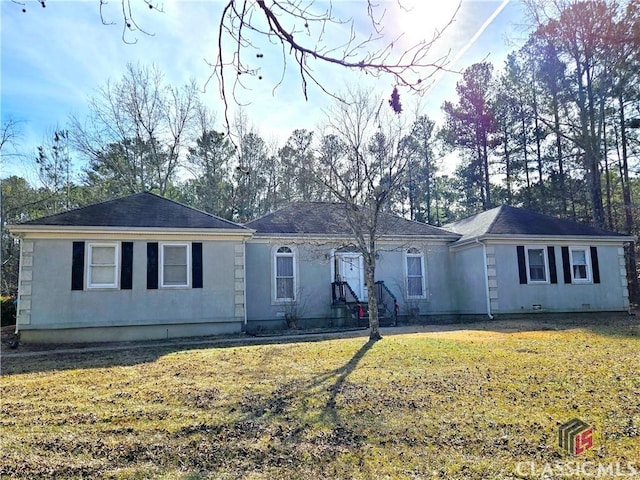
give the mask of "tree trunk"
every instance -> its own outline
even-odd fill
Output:
[[[378,306],[377,289],[375,283],[375,257],[373,253],[368,254],[371,258],[365,258],[365,282],[368,294],[368,308],[370,332],[370,341],[376,341],[382,339],[379,329],[379,317]]]
[[[567,193],[565,189],[565,177],[562,146],[562,139],[560,131],[560,120],[558,100],[557,94],[554,90],[553,99],[554,129],[555,129],[556,151],[560,186],[561,204],[561,213],[563,216],[567,214]]]
[[[625,229],[627,233],[632,235],[634,230],[633,205],[631,195],[628,162],[626,123],[623,95],[620,93],[618,98],[622,151],[622,163],[621,161],[623,198],[625,217]],[[626,246],[627,269],[627,273],[630,290],[629,294],[632,302],[638,302],[640,295],[640,287],[638,279],[637,270],[635,246],[635,241]]]
[[[585,68],[586,80],[586,101],[583,108],[585,109],[583,135],[583,139],[585,143],[585,162],[589,173],[590,183],[590,192],[593,211],[592,216],[594,224],[599,227],[605,227],[605,215],[602,192],[602,187],[600,167],[601,150],[600,149],[600,139],[596,134],[596,129],[595,124],[597,115],[594,101],[592,73],[590,68]]]
[[[536,85],[535,72],[532,81],[533,103],[533,114],[535,126],[535,133],[536,151],[538,175],[538,182],[540,193],[540,202],[543,203],[544,193],[543,166],[543,160],[541,144],[541,133],[538,108],[538,104],[536,92]]]
[[[488,140],[485,132],[483,140],[483,153],[484,183],[486,192],[485,193],[486,202],[484,210],[488,210],[492,208],[490,189],[489,161],[488,160]]]
[[[506,195],[507,203],[511,205],[512,199],[512,191],[511,182],[512,184],[511,175],[511,168],[510,155],[508,143],[508,131],[507,126],[505,121],[503,130],[504,138],[503,146],[504,152],[505,164],[506,186]]]

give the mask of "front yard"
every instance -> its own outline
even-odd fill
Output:
[[[587,465],[582,474],[617,465],[619,473],[640,475],[640,321],[620,319],[607,324],[567,325],[536,324],[482,323],[408,334],[387,334],[378,342],[370,345],[364,337],[307,342],[223,347],[161,347],[27,357],[3,355],[1,387],[0,477],[5,478],[118,478],[215,479],[428,478],[456,479],[562,478],[565,466]],[[593,447],[576,458],[557,446],[558,426],[576,416],[594,428]]]

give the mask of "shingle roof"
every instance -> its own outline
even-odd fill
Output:
[[[21,225],[46,226],[95,227],[165,228],[206,229],[234,229],[247,230],[244,226],[215,216],[151,193],[145,192],[96,204],[41,218],[22,223]]]
[[[249,228],[254,229],[259,234],[286,234],[351,235],[352,231],[346,218],[344,205],[340,203],[318,202],[297,202],[245,224]],[[454,239],[458,236],[442,229],[387,213],[381,213],[379,233],[383,235],[416,236],[448,236]]]
[[[461,241],[488,235],[501,235],[562,236],[596,236],[601,237],[622,236],[626,235],[566,219],[562,219],[511,206],[503,205],[444,226],[444,228],[462,235]]]

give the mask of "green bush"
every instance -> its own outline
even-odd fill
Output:
[[[1,317],[1,325],[2,327],[11,325],[15,325],[16,321],[16,306],[15,297],[7,297],[3,296],[0,297],[1,303],[1,309],[0,313]]]

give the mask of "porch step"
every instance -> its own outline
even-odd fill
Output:
[[[346,310],[350,316],[353,325],[359,327],[369,327],[369,321],[368,308],[366,304],[362,305],[363,309],[363,315],[361,318],[357,313],[357,303],[353,302],[348,303],[337,303],[332,305],[332,308]],[[395,319],[386,310],[383,304],[379,304],[379,323],[381,327],[392,326],[396,325]]]

